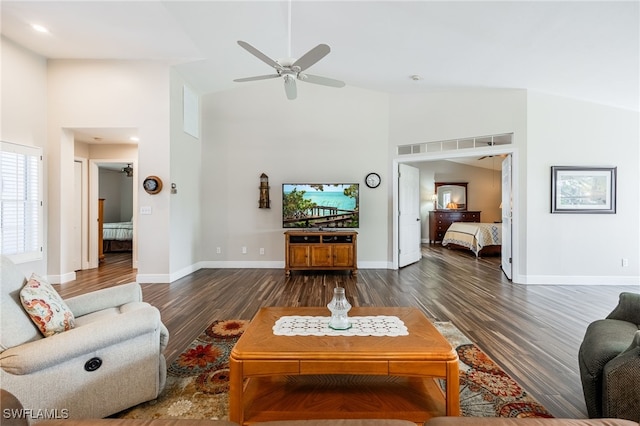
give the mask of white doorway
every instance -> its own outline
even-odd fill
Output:
[[[511,241],[512,227],[512,176],[511,172],[512,166],[512,160],[509,154],[502,162],[502,200],[501,204],[502,216],[502,238],[501,261],[501,267],[507,278],[512,279],[512,245]]]
[[[98,267],[99,263],[98,254],[98,200],[100,197],[100,167],[109,167],[113,169],[119,169],[130,163],[134,170],[134,176],[129,178],[132,190],[131,201],[131,220],[133,224],[132,257],[132,267],[136,268],[137,262],[137,222],[135,212],[137,208],[137,198],[135,170],[137,170],[137,161],[130,159],[97,159],[89,161],[89,179],[91,183],[89,190],[89,241],[88,245],[89,257],[89,262],[92,268]]]
[[[421,239],[420,200],[420,172],[418,168],[404,164],[398,164],[398,225],[399,230],[398,237],[398,266],[403,267],[416,262],[422,258],[420,245]]]
[[[504,214],[509,213],[509,219],[507,223],[503,222],[503,226],[508,226],[506,239],[508,246],[506,259],[512,259],[509,263],[511,273],[507,277],[512,281],[512,276],[518,278],[518,234],[517,225],[518,221],[517,164],[518,155],[516,147],[506,146],[499,150],[494,147],[485,149],[467,150],[463,153],[457,152],[449,152],[427,153],[408,155],[404,158],[394,159],[393,168],[398,171],[398,165],[406,163],[420,167],[421,164],[442,160],[467,162],[471,164],[475,163],[480,156],[491,156],[497,167],[496,183],[501,186],[501,169],[502,161],[496,161],[502,157],[506,156],[510,158],[510,164],[509,195],[511,210],[503,210],[496,214],[496,218],[487,220],[496,220]],[[399,268],[398,244],[400,243],[400,234],[399,219],[397,214],[399,206],[399,191],[396,185],[393,194],[393,241],[394,245],[392,263],[394,270]],[[433,181],[427,185],[428,175],[421,177],[420,190],[422,194],[420,201],[422,208],[421,217],[431,209],[426,203],[433,203],[432,199],[428,200],[424,197],[431,197],[434,192]],[[422,243],[428,242],[426,235]],[[424,233],[429,231],[422,226]],[[494,206],[498,207],[498,200]],[[505,196],[501,193],[500,197]]]

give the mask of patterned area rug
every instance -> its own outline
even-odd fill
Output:
[[[137,406],[118,414],[112,417],[147,419],[159,418],[214,419],[228,419],[228,358],[233,346],[250,322],[243,320],[214,321],[168,368],[166,388],[157,399]],[[553,417],[548,411],[531,397],[496,364],[453,325],[448,322],[437,322],[436,327],[457,350],[460,361],[460,392],[461,412],[462,416],[485,417]],[[445,381],[439,381],[441,387],[447,386]]]

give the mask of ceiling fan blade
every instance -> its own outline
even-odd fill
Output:
[[[238,40],[237,43],[246,50],[253,55],[270,66],[278,70],[282,70],[282,68],[277,62],[270,58],[248,43],[240,40]]]
[[[293,63],[291,67],[299,67],[299,70],[302,71],[308,68],[316,63],[330,52],[330,47],[325,44],[320,44],[309,51],[300,58]]]
[[[332,79],[330,78],[312,75],[307,74],[299,75],[299,79],[306,82],[316,84],[340,88],[345,86],[345,83],[339,80]]]
[[[262,80],[276,78],[280,77],[280,75],[278,74],[273,74],[271,75],[264,75],[260,76],[250,77],[235,79],[232,81],[237,82],[244,82]]]
[[[284,77],[284,85],[286,94],[288,99],[292,100],[296,99],[297,95],[297,89],[296,85],[295,78],[292,77],[288,75]]]

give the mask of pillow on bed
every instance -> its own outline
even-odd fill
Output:
[[[75,319],[73,314],[64,301],[52,286],[43,278],[34,273],[20,291],[21,302],[24,308],[43,335],[47,337],[72,329],[75,325]]]

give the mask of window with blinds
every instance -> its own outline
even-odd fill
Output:
[[[0,210],[0,253],[9,257],[16,263],[42,259],[43,210],[42,199],[42,150],[37,147],[19,145],[2,141],[0,148],[0,185],[1,189]]]

